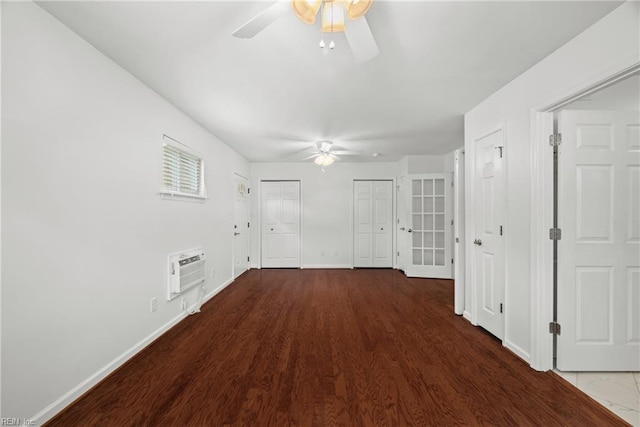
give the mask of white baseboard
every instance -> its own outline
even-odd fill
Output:
[[[472,320],[472,316],[471,313],[465,310],[464,309],[462,316],[469,321],[472,325],[477,326],[477,324],[474,324]]]
[[[304,265],[300,268],[305,269],[350,269],[354,268],[350,265],[348,264],[314,264],[310,265]]]
[[[31,418],[35,425],[41,425],[53,418],[53,417],[93,387],[158,338],[182,320],[189,316],[188,311],[184,311],[140,341],[99,370],[66,393]],[[233,282],[233,278],[231,278],[204,296],[203,304],[208,301],[214,296]]]
[[[503,340],[503,345],[512,352],[525,361],[525,362],[530,363],[531,359],[530,353],[525,351],[525,350],[520,347],[507,339]]]

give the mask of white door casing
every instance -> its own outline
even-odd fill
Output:
[[[248,180],[244,177],[234,173],[234,209],[233,213],[234,217],[233,244],[234,248],[233,257],[233,277],[236,278],[243,273],[249,268],[249,215]]]
[[[464,313],[465,305],[465,295],[466,291],[465,282],[465,217],[464,200],[465,196],[464,191],[465,187],[464,168],[464,149],[459,149],[455,151],[455,168],[454,173],[455,179],[453,200],[454,198],[454,258],[454,277],[455,281],[454,288],[454,313],[461,315]]]
[[[447,172],[434,174],[416,174],[408,175],[405,184],[405,198],[408,227],[405,232],[407,244],[405,251],[407,255],[404,259],[405,265],[405,274],[409,277],[421,277],[451,279],[451,273],[451,208],[450,199],[451,195],[450,176]]]
[[[262,207],[261,212],[262,245],[261,252],[261,268],[300,268],[300,181],[261,181],[261,190]]]
[[[558,118],[558,128],[562,136],[558,159],[558,223],[562,233],[558,246],[558,322],[561,326],[557,349],[557,368],[561,370],[578,371],[640,371],[640,118],[638,112],[592,111],[560,111]]]
[[[504,150],[504,132],[501,128],[476,140],[474,144],[474,158],[475,168],[473,205],[469,211],[474,223],[474,235],[468,235],[466,244],[471,246],[472,277],[466,278],[475,289],[476,322],[498,338],[503,340],[504,326],[505,250],[503,231],[505,205],[504,196],[503,162]]]
[[[405,269],[407,253],[407,235],[406,231],[409,227],[407,222],[406,207],[405,196],[406,189],[404,186],[404,176],[397,178],[396,193],[396,208],[397,222],[396,227],[397,267],[398,269],[404,271]]]
[[[393,247],[392,232],[393,218],[392,181],[365,181],[355,180],[354,185],[354,267],[384,267],[388,268],[393,266],[393,259],[392,255]]]

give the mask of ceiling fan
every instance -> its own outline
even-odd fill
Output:
[[[251,38],[288,12],[292,11],[302,21],[311,25],[315,24],[317,16],[321,9],[322,32],[344,32],[348,43],[355,58],[356,62],[364,62],[372,59],[378,55],[379,50],[365,16],[374,0],[279,0],[274,3],[233,32],[233,36],[240,38]],[[344,15],[346,14],[349,20],[345,23]],[[324,47],[324,42],[320,41],[320,47]],[[329,48],[335,46],[332,41]]]
[[[340,156],[351,155],[361,155],[361,153],[353,151],[344,150],[334,145],[333,142],[326,140],[320,140],[315,145],[315,151],[316,152],[302,160],[314,159],[314,163],[324,168],[333,164],[335,160],[339,160]]]

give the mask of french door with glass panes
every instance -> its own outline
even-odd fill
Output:
[[[410,227],[404,231],[408,234],[406,240],[408,245],[405,269],[405,274],[410,277],[451,278],[451,213],[450,202],[451,186],[449,174],[439,173],[431,174],[409,175],[406,180],[405,202],[407,207],[406,211],[408,215],[407,222]]]

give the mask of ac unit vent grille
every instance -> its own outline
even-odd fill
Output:
[[[169,299],[172,299],[186,290],[205,281],[206,261],[205,255],[201,248],[188,251],[176,253],[169,255]]]

